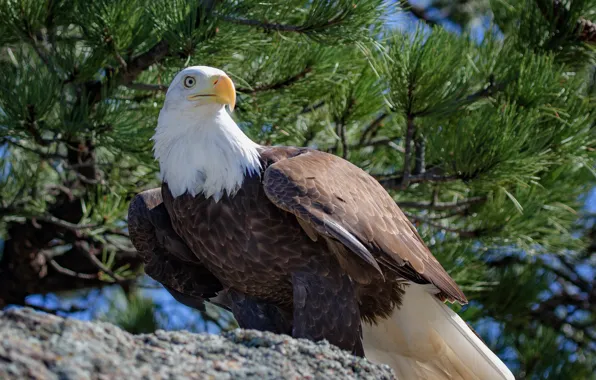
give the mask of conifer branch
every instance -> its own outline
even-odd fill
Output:
[[[86,280],[97,280],[98,278],[99,277],[95,274],[79,273],[64,267],[59,264],[53,259],[52,259],[48,261],[51,266],[55,270],[59,273],[67,276]]]
[[[567,257],[561,255],[557,256],[558,260],[567,270],[564,270],[548,264],[542,260],[542,265],[547,269],[551,271],[566,281],[579,289],[584,292],[588,294],[595,290],[588,280],[587,281],[582,278],[577,274],[576,270],[570,262],[569,262]]]
[[[405,144],[404,162],[404,166],[402,176],[399,182],[395,182],[393,186],[400,188],[408,188],[410,181],[411,162],[412,150],[412,141],[415,131],[414,116],[410,114],[407,117],[407,126]]]
[[[483,230],[467,230],[449,227],[445,226],[430,219],[410,213],[404,211],[404,213],[411,221],[423,223],[435,228],[449,232],[454,233],[458,235],[462,238],[478,238],[482,234]]]
[[[336,122],[337,135],[340,137],[336,144],[335,151],[339,150],[338,144],[341,145],[342,151],[342,158],[346,159],[348,155],[349,151],[349,147],[347,142],[346,129],[346,124],[348,117],[351,112],[355,102],[355,99],[351,96],[350,96],[342,113],[338,120],[334,121]]]
[[[90,185],[104,184],[103,180],[99,179],[93,179],[89,178],[77,171],[74,172],[74,173],[79,180],[84,183]]]
[[[46,54],[44,53],[39,45],[39,42],[35,35],[30,34],[29,37],[29,41],[31,46],[37,55],[52,74],[57,74],[56,69],[52,64],[50,60]]]
[[[97,250],[96,248],[92,248],[91,246],[87,247],[83,246],[83,241],[77,241],[75,244],[76,247],[83,252],[98,269],[110,276],[113,280],[117,282],[121,282],[126,280],[120,276],[116,274],[110,269],[105,266],[96,256],[95,254]]]
[[[363,131],[358,143],[358,145],[364,145],[366,141],[367,141],[375,135],[377,131],[381,126],[383,121],[388,117],[388,113],[383,112],[374,119]]]
[[[413,4],[408,0],[399,0],[401,8],[408,11],[418,19],[424,22],[428,25],[432,27],[437,25],[438,23],[434,20],[427,16],[427,10],[422,7]]]
[[[324,101],[320,101],[312,105],[310,105],[303,107],[302,111],[300,113],[301,115],[304,114],[312,112],[324,106],[325,104],[325,102]]]
[[[413,175],[420,175],[424,173],[426,169],[425,164],[426,166],[425,159],[425,141],[423,136],[417,134],[414,138],[415,155],[414,170]]]
[[[19,143],[13,138],[5,137],[0,138],[0,143],[5,143],[35,154],[39,156],[40,158],[45,159],[60,159],[64,160],[66,157],[62,155],[55,153],[44,152],[44,151],[26,146]]]
[[[163,92],[167,92],[169,86],[158,84],[134,83],[130,83],[125,85],[127,87],[134,90],[145,91]]]
[[[254,93],[267,91],[272,90],[278,90],[289,86],[302,79],[306,77],[306,75],[312,71],[312,66],[307,66],[298,73],[287,78],[279,82],[248,88],[238,88],[237,91],[244,93]]]
[[[584,304],[588,302],[584,307],[579,306],[578,310],[583,310],[588,311],[590,306],[588,301],[583,301],[576,296],[567,292],[562,293],[554,296],[539,304],[537,308],[530,310],[530,316],[534,319],[551,328],[555,331],[562,331],[566,337],[581,347],[596,353],[596,347],[590,344],[590,341],[596,341],[596,332],[593,327],[595,323],[589,319],[584,322],[575,321],[565,316],[558,315],[555,311],[557,307],[563,305]],[[566,325],[570,327],[575,331],[565,331],[561,328]]]
[[[402,136],[397,136],[393,137],[383,137],[369,142],[362,145],[358,143],[352,144],[348,144],[349,150],[356,149],[373,148],[381,146],[389,146],[393,149],[401,153],[405,153],[405,150],[401,147],[393,143],[393,141],[398,139]],[[333,153],[337,152],[338,147],[329,147],[327,150],[328,152]],[[379,178],[388,178],[381,176],[376,176]]]
[[[536,3],[541,13],[546,19],[553,18],[557,21],[556,25],[558,30],[564,30],[565,25],[564,24],[569,17],[569,11],[561,0],[553,0],[552,11],[551,15],[551,8],[544,1],[536,0]],[[596,43],[596,23],[595,23],[583,17],[576,21],[574,32],[581,41],[588,43]]]
[[[515,75],[512,79],[497,83],[496,84],[493,77],[489,78],[489,85],[482,89],[468,96],[462,100],[460,106],[470,104],[475,102],[480,99],[485,98],[492,95],[505,89],[508,84],[516,80],[519,75]]]
[[[342,17],[333,18],[322,24],[309,26],[297,25],[292,25],[277,23],[270,23],[257,20],[224,16],[221,19],[227,22],[233,23],[238,25],[242,25],[260,28],[267,32],[274,31],[280,32],[299,33],[308,34],[319,30],[323,30],[336,25],[342,22]]]
[[[132,59],[130,63],[128,64],[122,77],[120,78],[119,83],[125,85],[133,82],[141,73],[152,65],[164,59],[169,54],[169,44],[166,40],[162,40],[144,53]]]
[[[407,173],[407,179],[404,175],[398,176],[375,176],[381,185],[389,189],[403,189],[414,183],[431,182],[453,182],[461,179],[460,175],[448,175],[436,174],[431,171],[416,175]]]
[[[25,122],[25,126],[27,131],[33,138],[36,143],[42,146],[47,146],[48,142],[43,139],[37,127],[38,127],[36,118],[36,114],[34,105],[30,104],[26,106],[28,114]]]
[[[370,141],[370,142],[363,146],[361,146],[362,148],[369,147],[375,147],[384,145],[388,145],[391,143],[395,140],[399,139],[402,136],[395,136],[393,137],[385,137]],[[402,153],[405,153],[405,149],[401,147],[394,145],[393,144],[392,148]]]
[[[488,197],[482,196],[477,196],[453,202],[415,202],[407,201],[397,202],[399,206],[404,208],[425,209],[440,211],[450,210],[457,209],[461,209],[469,207],[473,205],[480,204],[486,201]]]
[[[38,216],[31,218],[44,222],[49,223],[74,231],[82,229],[88,229],[98,227],[98,224],[75,224],[55,217],[51,215],[44,215],[42,216]]]
[[[421,117],[440,113],[446,110],[458,109],[467,105],[469,105],[481,99],[489,97],[504,90],[508,85],[519,78],[519,73],[514,75],[510,78],[496,84],[494,77],[490,76],[488,85],[481,89],[467,96],[445,104],[434,109],[430,109],[428,108],[418,112],[414,113],[414,117]]]
[[[496,261],[488,261],[487,264],[496,267],[506,267],[515,264],[522,266],[527,266],[534,262],[547,271],[555,275],[561,287],[556,292],[540,302],[528,312],[531,318],[556,331],[560,331],[565,324],[577,332],[564,333],[567,338],[580,346],[596,352],[596,348],[590,346],[590,341],[596,341],[596,332],[593,327],[594,323],[592,316],[588,316],[582,321],[572,319],[577,311],[590,312],[594,307],[593,300],[595,290],[588,280],[581,278],[572,264],[568,262],[566,256],[556,256],[564,266],[568,266],[569,273],[548,263],[542,258],[525,258],[515,255],[507,255]],[[567,307],[574,307],[573,311],[563,314],[556,313],[556,309],[561,306]],[[579,290],[569,290],[569,284]]]

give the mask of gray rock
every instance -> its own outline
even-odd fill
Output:
[[[14,309],[0,312],[0,379],[102,379],[261,379],[395,379],[394,375],[388,366],[375,365],[362,358],[355,357],[325,342],[314,343],[308,340],[296,339],[286,336],[241,329],[221,335],[197,334],[183,331],[167,332],[159,330],[152,334],[132,335],[109,323],[80,321],[37,312],[30,309]]]

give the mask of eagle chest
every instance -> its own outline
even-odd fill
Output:
[[[306,236],[293,215],[278,208],[271,203],[263,191],[259,178],[247,178],[237,193],[231,197],[225,195],[217,202],[199,195],[195,197],[185,194],[174,199],[165,184],[163,190],[164,202],[171,218],[173,227],[203,264],[226,285],[254,296],[264,298],[281,297],[291,299],[290,271],[317,267],[315,260],[321,257],[321,247]]]

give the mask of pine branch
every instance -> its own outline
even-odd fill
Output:
[[[465,212],[466,210],[467,209],[464,208],[460,209],[455,209],[447,213],[441,214],[432,214],[428,216],[427,217],[428,220],[442,220],[447,219],[458,216],[462,216]],[[397,203],[400,207],[402,206],[398,201]]]
[[[386,145],[391,145],[391,149],[392,148],[402,153],[405,153],[405,149],[394,144],[393,141],[394,141],[400,138],[402,136],[395,136],[393,137],[386,137],[371,141],[371,142],[364,146],[362,146],[362,148],[369,147],[374,147]]]
[[[482,89],[465,97],[442,105],[434,109],[426,109],[413,114],[416,117],[421,117],[435,114],[439,114],[445,110],[449,110],[451,112],[456,109],[469,105],[481,99],[489,97],[504,90],[508,85],[519,78],[519,73],[514,75],[510,79],[497,83],[496,83],[493,77],[489,78],[489,84]]]
[[[367,141],[375,135],[377,131],[381,126],[383,121],[390,115],[384,112],[377,116],[363,131],[358,143],[361,147]]]
[[[75,170],[75,174],[78,179],[82,182],[86,184],[91,185],[104,184],[104,181],[100,179],[91,179],[85,176],[79,172]]]
[[[410,113],[407,118],[407,125],[405,145],[404,163],[403,173],[400,182],[396,183],[397,187],[402,189],[408,187],[410,182],[411,161],[412,151],[412,140],[415,132],[414,117]]]
[[[325,104],[325,102],[324,101],[320,101],[312,105],[311,105],[304,107],[300,113],[301,115],[304,114],[312,112],[324,106]]]
[[[408,0],[400,0],[399,2],[402,9],[409,11],[413,15],[418,19],[424,22],[428,25],[432,27],[438,25],[436,21],[432,19],[427,16],[427,10],[424,8],[413,4]]]
[[[5,143],[35,154],[39,156],[40,158],[45,159],[60,159],[65,160],[66,158],[65,156],[58,154],[45,152],[35,148],[31,148],[23,145],[18,142],[14,138],[8,137],[0,137],[0,143]]]
[[[338,149],[338,144],[341,145],[342,151],[342,158],[346,159],[349,152],[349,148],[347,143],[346,130],[346,122],[350,113],[351,113],[355,100],[353,97],[350,97],[347,102],[345,107],[340,117],[336,122],[337,133],[339,137],[336,146],[336,152]]]
[[[37,216],[30,219],[35,219],[43,222],[50,223],[54,224],[61,227],[74,231],[81,229],[88,229],[98,227],[98,224],[76,224],[65,221],[55,217],[51,215],[44,215],[40,216]]]
[[[459,175],[446,175],[436,174],[431,171],[416,175],[410,175],[409,172],[404,169],[404,174],[400,176],[375,176],[381,185],[388,189],[405,189],[411,184],[415,183],[430,182],[453,182],[461,179]],[[411,155],[406,148],[406,153]]]
[[[52,191],[53,190],[57,190],[62,193],[66,195],[69,202],[75,201],[75,197],[71,189],[61,184],[52,183],[45,185],[45,189],[49,192],[47,193],[52,193]],[[53,192],[55,195],[56,193],[57,192]]]
[[[552,17],[557,21],[557,28],[562,31],[565,27],[564,23],[569,17],[569,11],[561,0],[553,0],[552,11],[552,16],[551,14],[551,9],[544,1],[536,0],[536,3],[542,14],[547,20]],[[576,25],[574,31],[580,41],[588,43],[596,43],[596,23],[582,17],[576,21]]]
[[[530,311],[530,316],[534,319],[551,328],[555,331],[561,331],[567,339],[571,340],[579,346],[592,351],[596,353],[596,349],[588,343],[596,341],[596,332],[593,328],[595,323],[589,318],[584,322],[576,321],[569,319],[568,315],[564,316],[558,315],[555,311],[560,306],[564,305],[583,304],[580,308],[587,311],[590,310],[590,305],[576,296],[567,292],[563,292],[552,297],[542,302],[534,309]],[[565,325],[572,327],[575,333],[566,331],[562,328]]]
[[[119,84],[127,85],[131,83],[146,69],[165,58],[169,52],[169,45],[166,40],[162,40],[144,53],[132,59],[126,68],[123,76],[119,80]]]
[[[111,238],[109,233],[104,233],[103,237],[107,243],[117,250],[120,254],[125,253],[132,255],[133,257],[138,255],[138,254],[137,250],[132,247],[127,247],[120,244],[116,242]]]
[[[168,88],[168,86],[159,84],[155,84],[135,83],[130,83],[125,85],[127,87],[134,90],[144,91],[167,92]]]
[[[447,227],[428,218],[420,216],[406,212],[403,213],[413,222],[420,222],[428,225],[434,228],[457,234],[462,238],[477,238],[485,231],[480,229],[476,230],[467,230],[455,228]]]
[[[342,21],[341,17],[329,19],[327,22],[319,25],[313,26],[292,25],[276,23],[270,23],[257,20],[224,16],[220,19],[234,24],[254,27],[262,29],[267,32],[275,31],[280,32],[299,33],[306,34],[314,32],[318,30],[324,30],[336,25]]]
[[[408,202],[410,201],[397,202],[400,207],[406,208],[421,209],[425,209],[439,211],[451,210],[470,207],[470,206],[483,203],[488,199],[483,196],[479,196],[452,202]]]
[[[309,73],[313,70],[311,66],[306,66],[302,71],[279,82],[248,88],[237,88],[237,91],[243,93],[254,93],[267,91],[274,90],[278,90],[287,87],[304,78]]]
[[[590,294],[594,289],[590,283],[590,282],[585,280],[576,273],[576,268],[569,262],[567,257],[562,255],[557,257],[559,262],[564,266],[566,270],[561,269],[548,264],[542,260],[542,266],[551,271],[555,274],[576,287],[585,293]]]
[[[90,247],[92,246],[84,247],[84,241],[78,241],[74,244],[80,251],[85,252],[86,255],[90,260],[98,269],[107,274],[116,282],[122,282],[126,280],[120,276],[116,274],[110,269],[105,266],[95,255],[97,249]]]
[[[48,57],[42,50],[40,46],[39,47],[39,42],[36,36],[29,34],[29,42],[31,46],[37,55],[51,73],[56,74],[57,74],[56,68],[53,66]]]
[[[561,331],[567,338],[580,346],[596,352],[595,348],[591,348],[590,343],[596,341],[596,332],[593,328],[594,324],[593,317],[587,315],[583,321],[573,320],[575,312],[582,311],[590,313],[594,310],[594,305],[592,300],[594,289],[588,281],[584,281],[579,275],[576,268],[570,263],[563,264],[570,271],[568,273],[547,263],[543,258],[536,258],[535,263],[558,277],[555,281],[561,285],[560,290],[540,302],[529,311],[529,316],[543,325],[547,326],[555,331]],[[488,261],[487,264],[496,267],[509,267],[513,264],[527,266],[534,262],[531,258],[509,255],[495,261]],[[562,314],[555,312],[561,307],[574,307],[573,311]],[[567,325],[575,330],[575,334],[562,327]],[[562,263],[568,259],[563,256],[556,256]],[[569,291],[569,284],[575,286],[580,292],[574,289]]]
[[[397,150],[401,153],[405,153],[405,150],[401,147],[393,143],[393,141],[398,139],[402,136],[397,136],[393,137],[383,137],[376,140],[371,141],[363,145],[358,143],[354,144],[348,144],[348,148],[351,150],[356,149],[373,148],[381,146],[389,146],[393,149]],[[333,153],[337,152],[337,147],[329,147],[327,150],[328,152]],[[381,178],[385,178],[380,176],[379,176]]]
[[[48,261],[51,266],[55,270],[59,273],[67,276],[86,280],[97,280],[98,276],[95,274],[80,273],[66,268],[57,263],[55,260],[52,259]]]
[[[50,143],[43,139],[37,127],[36,114],[34,105],[30,104],[27,107],[28,114],[25,123],[25,128],[34,139],[36,143],[42,146],[46,146]]]
[[[420,175],[424,173],[426,168],[425,165],[425,141],[423,137],[424,136],[416,135],[414,138],[415,155],[414,170],[413,175]]]

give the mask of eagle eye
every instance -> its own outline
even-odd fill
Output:
[[[191,76],[187,76],[184,80],[184,86],[187,88],[191,88],[196,84],[196,80],[192,77]]]

